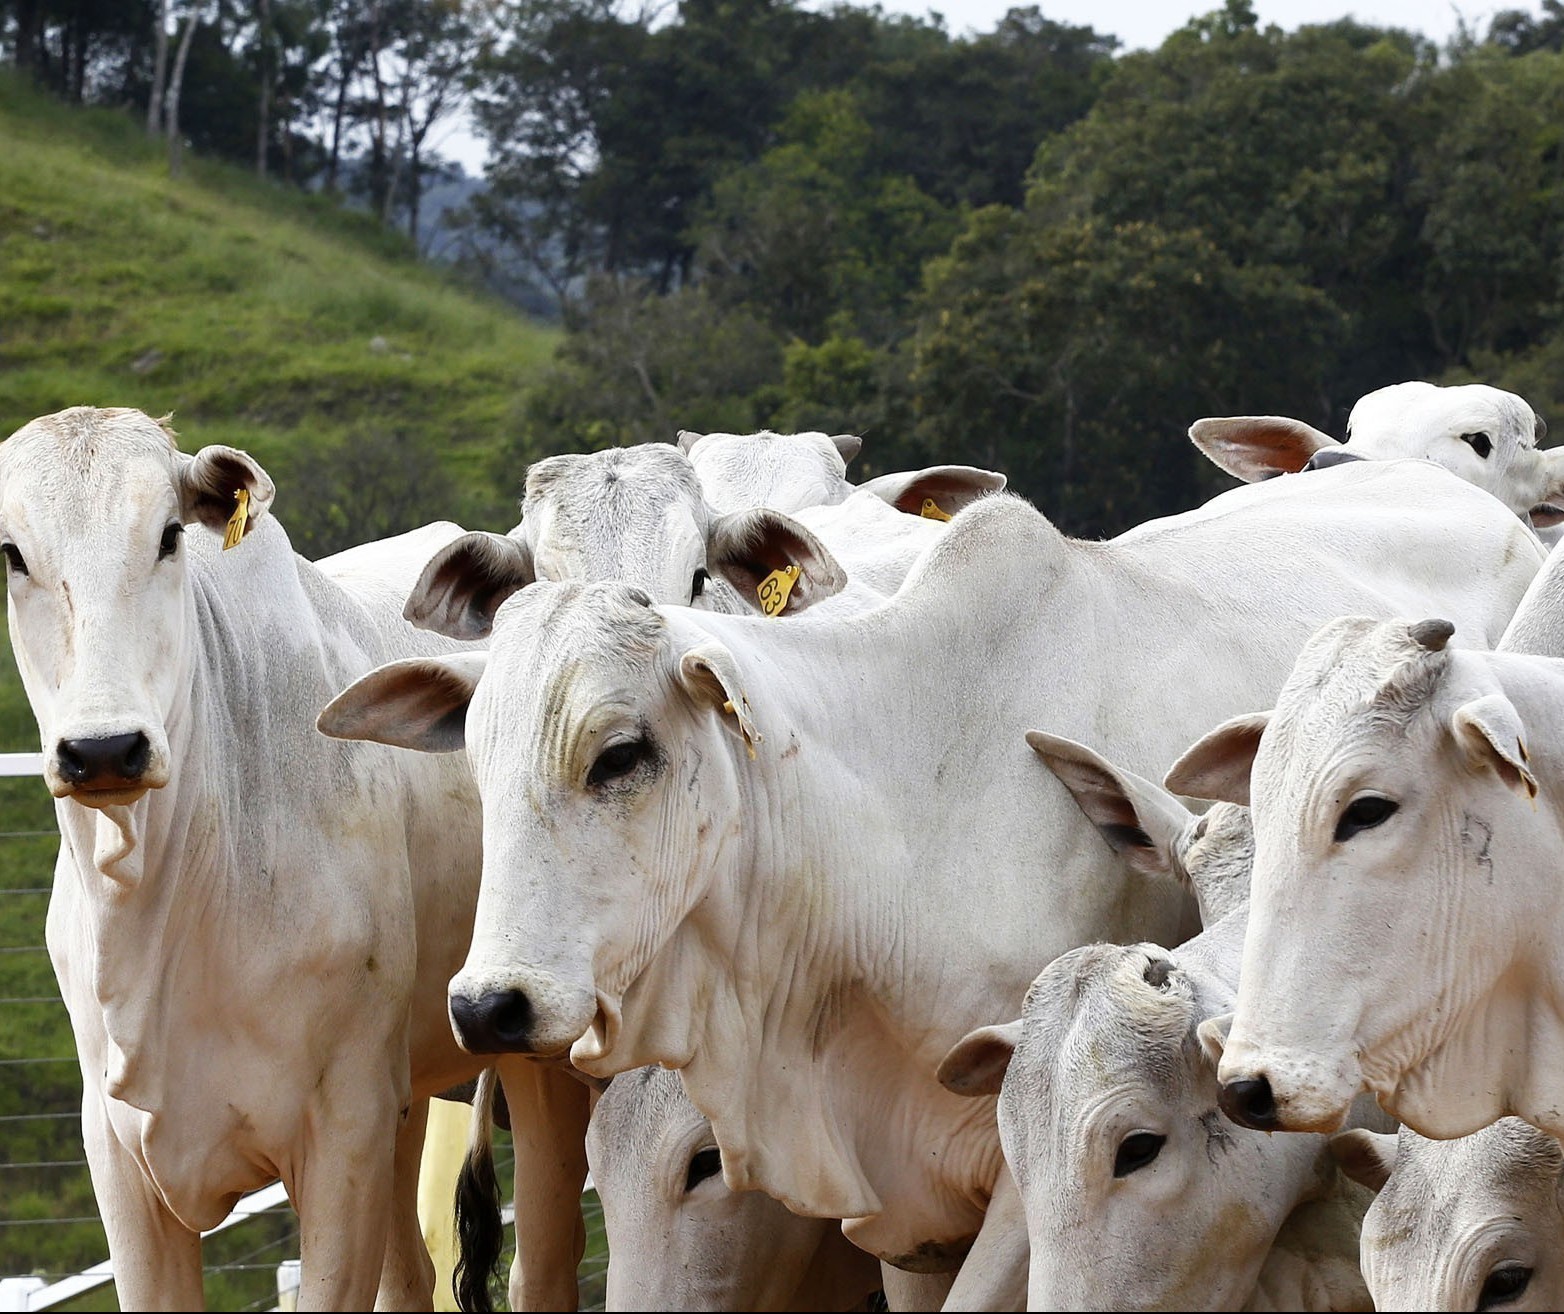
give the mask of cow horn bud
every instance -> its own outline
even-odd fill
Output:
[[[1409,628],[1410,637],[1427,650],[1436,653],[1442,651],[1454,632],[1454,625],[1445,619],[1429,619],[1412,624]]]

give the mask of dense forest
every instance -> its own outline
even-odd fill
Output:
[[[186,149],[243,161],[282,184],[327,193],[416,235],[427,189],[444,175],[436,128],[464,107],[491,151],[485,178],[458,213],[465,270],[514,296],[544,297],[566,329],[555,359],[504,441],[516,455],[670,438],[678,428],[851,430],[867,437],[859,475],[936,458],[996,466],[1071,532],[1100,535],[1191,504],[1222,483],[1188,448],[1187,425],[1205,413],[1288,413],[1341,436],[1352,401],[1398,379],[1484,380],[1519,390],[1547,417],[1564,397],[1564,4],[1506,13],[1440,47],[1418,34],[1343,21],[1286,31],[1259,23],[1248,0],[1230,0],[1149,51],[1121,53],[1113,34],[1051,21],[1038,7],[1013,8],[992,32],[953,37],[941,22],[845,4],[810,13],[787,0],[689,0],[653,8],[612,0],[0,0],[0,50],[34,80],[67,100],[123,106],[168,142],[171,168]]]

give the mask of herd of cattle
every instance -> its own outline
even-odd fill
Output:
[[[714,434],[537,462],[527,471],[521,521],[505,536],[440,523],[310,563],[291,551],[263,468],[232,447],[181,453],[168,427],[135,410],[76,408],[33,420],[0,445],[0,529],[13,649],[37,721],[62,838],[46,935],[81,1057],[85,1145],[123,1308],[201,1309],[200,1237],[245,1193],[280,1177],[300,1215],[301,1309],[431,1308],[433,1271],[415,1209],[428,1098],[478,1077],[473,1142],[460,1191],[466,1307],[485,1307],[495,1240],[488,1118],[499,1086],[516,1143],[513,1309],[574,1309],[587,1165],[604,1203],[610,1308],[853,1309],[882,1288],[891,1309],[1558,1309],[1564,1289],[1564,661],[1564,558],[1547,547],[1564,515],[1564,461],[1523,399],[1489,387],[1401,383],[1359,401],[1345,443],[1278,416],[1199,420],[1191,438],[1245,486],[1102,542],[1068,539],[995,473],[950,465],[849,483],[856,437]]]

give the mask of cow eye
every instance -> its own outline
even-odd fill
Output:
[[[1378,795],[1362,795],[1351,802],[1341,815],[1333,837],[1336,842],[1343,842],[1361,831],[1377,827],[1397,811],[1399,806],[1396,802]]]
[[[1115,1178],[1123,1178],[1149,1165],[1156,1160],[1166,1140],[1165,1136],[1147,1132],[1135,1132],[1124,1138],[1117,1150],[1113,1174]]]
[[[1478,1310],[1488,1310],[1517,1298],[1526,1290],[1533,1274],[1533,1268],[1512,1264],[1497,1268],[1490,1273],[1484,1283],[1477,1305]]]
[[[29,574],[25,561],[17,547],[11,543],[0,544],[0,552],[3,552],[9,571],[25,576]]]
[[[183,526],[177,522],[169,524],[162,533],[159,549],[158,560],[162,560],[173,556],[177,550],[179,539],[183,532]]]
[[[1475,432],[1460,435],[1460,440],[1468,444],[1480,458],[1486,459],[1492,451],[1492,443],[1488,434],[1484,432]]]
[[[710,580],[709,570],[701,566],[694,572],[691,589],[691,604],[703,595],[706,583]]]
[[[649,740],[644,738],[621,741],[611,745],[600,754],[590,768],[587,779],[588,786],[599,786],[628,775],[652,755],[652,746]]]
[[[720,1152],[717,1147],[708,1147],[697,1152],[691,1160],[688,1168],[685,1188],[686,1194],[702,1181],[720,1175],[722,1168]]]

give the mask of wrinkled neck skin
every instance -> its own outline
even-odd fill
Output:
[[[955,634],[938,664],[910,660],[887,672],[885,653],[916,650],[897,626],[926,631],[925,617],[877,614],[845,623],[826,666],[854,684],[854,698],[825,704],[815,693],[823,666],[819,643],[774,622],[703,616],[699,626],[729,644],[763,739],[753,763],[739,737],[713,723],[700,733],[699,752],[720,756],[734,792],[712,812],[729,826],[701,894],[667,940],[597,978],[625,982],[618,1026],[590,1032],[571,1053],[578,1066],[603,1075],[658,1061],[679,1067],[692,1102],[711,1119],[731,1188],[765,1190],[799,1213],[852,1220],[845,1229],[856,1244],[900,1267],[930,1271],[953,1269],[977,1232],[1001,1161],[992,1101],[948,1094],[933,1077],[942,1056],[965,1031],[1020,1003],[1039,962],[1095,936],[1175,935],[1189,912],[1183,895],[1147,886],[1120,865],[1010,724],[1012,710],[1034,685],[1026,670],[986,671],[969,648],[989,649],[990,633]],[[985,779],[994,825],[973,826],[970,789],[951,799],[946,780]],[[766,643],[742,642],[732,630],[765,627]]]

